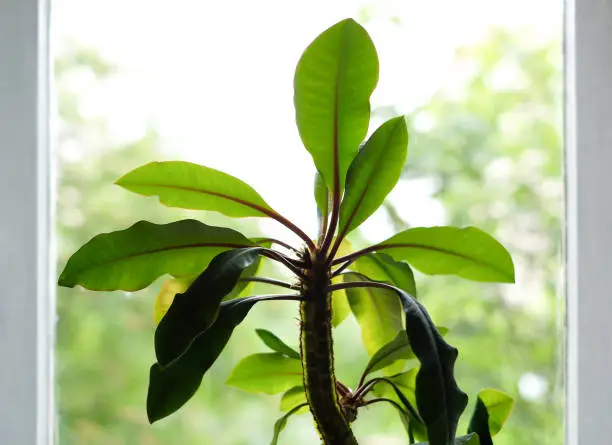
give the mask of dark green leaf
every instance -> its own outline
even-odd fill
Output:
[[[378,58],[373,44],[366,30],[350,18],[340,22],[323,32],[306,49],[297,65],[294,81],[294,100],[296,112],[296,121],[301,138],[306,148],[310,153],[328,188],[335,193],[340,194],[344,187],[347,170],[367,132],[370,118],[370,105],[369,100],[378,80]]]
[[[399,331],[403,330],[402,321],[402,311],[400,303],[392,291],[369,287],[365,288],[349,288],[345,290],[352,311],[360,325],[364,344],[369,355],[373,355],[382,347],[394,339]],[[343,275],[344,281],[348,283],[355,281],[363,281],[364,277],[358,274],[348,273]],[[400,365],[394,372],[402,371]]]
[[[431,320],[425,308],[416,300],[400,289],[396,290],[400,297],[406,318],[406,330],[411,347],[421,364],[416,380],[416,398],[418,410],[427,428],[430,445],[451,445],[455,437],[458,421],[467,404],[467,395],[460,390],[455,380],[454,373],[454,366],[458,353],[457,349],[446,343]]]
[[[432,275],[443,274],[451,274],[476,281],[493,282],[514,282],[514,266],[509,253],[501,244],[489,235],[473,227],[462,228],[446,226],[438,227],[424,227],[409,229],[399,233],[385,241],[377,245],[379,251],[383,250],[398,261],[404,260],[417,269],[424,273]]]
[[[141,221],[124,230],[97,235],[79,249],[69,260],[59,279],[59,286],[73,287],[79,285],[92,290],[117,290],[134,291],[142,289],[164,274],[180,277],[199,274],[216,255],[229,249],[253,246],[252,242],[235,230],[207,225],[194,220],[185,220],[162,225]]]
[[[510,414],[515,400],[510,396],[500,391],[493,389],[486,389],[479,392],[474,412],[470,421],[468,429],[468,433],[476,433],[480,436],[481,445],[493,445],[492,437],[500,431]]]
[[[226,383],[229,385],[251,392],[262,392],[268,394],[274,394],[285,391],[303,382],[301,361],[295,359],[289,358],[282,354],[276,353],[262,353],[250,355],[244,358],[236,365]]]
[[[276,421],[274,427],[274,435],[272,440],[271,445],[277,445],[278,443],[279,436],[282,431],[286,426],[289,417],[297,412],[304,407],[309,405],[305,404],[301,404],[296,406]]]
[[[161,202],[171,207],[178,207],[187,209],[216,211],[231,217],[264,217],[276,213],[250,185],[226,173],[207,167],[183,161],[169,161],[167,162],[153,162],[140,167],[128,173],[116,181],[116,184],[130,191],[146,196],[158,196]]]
[[[349,168],[346,181],[346,187],[340,210],[338,231],[341,237],[355,229],[378,209],[399,179],[407,156],[408,134],[405,120],[403,116],[388,120],[376,130],[358,153]]]
[[[371,358],[364,371],[364,375],[383,369],[391,365],[398,360],[406,360],[416,358],[416,357],[410,346],[406,331],[402,330],[398,334],[395,339],[385,345],[376,352]],[[449,329],[442,327],[437,327],[442,336],[445,336]]]
[[[300,360],[300,356],[297,351],[286,344],[278,337],[273,333],[267,330],[263,329],[256,329],[256,333],[260,338],[269,348],[290,358]]]
[[[176,294],[172,303],[166,314],[159,323],[155,333],[155,350],[158,364],[163,367],[180,357],[199,334],[205,331],[216,319],[222,299],[231,292],[244,270],[253,265],[259,254],[266,249],[258,247],[238,249],[224,252],[214,258],[204,272],[194,281],[186,292],[181,294]]]
[[[229,340],[234,329],[246,316],[255,303],[261,300],[257,297],[230,300],[222,303],[217,318],[210,328],[196,338],[187,351],[171,364],[163,369],[156,363],[151,367],[147,403],[147,410],[148,418],[151,423],[166,417],[181,408],[195,393],[201,383],[203,377],[219,356]]]
[[[388,255],[383,253],[376,253],[360,256],[354,263],[351,268],[366,276],[371,280],[375,281],[386,282],[394,285],[415,297],[417,296],[416,285],[413,272],[408,264],[400,261],[396,261]]]
[[[302,385],[291,388],[284,393],[281,399],[280,406],[280,410],[284,412],[288,412],[295,406],[301,404],[307,403],[307,398],[304,387]],[[308,407],[303,408],[303,409],[295,413],[297,414],[308,411]]]
[[[183,293],[190,287],[197,277],[197,275],[178,278],[171,278],[165,281],[161,289],[156,298],[154,308],[154,321],[157,326],[163,317],[167,312],[176,294]],[[262,257],[258,256],[253,264],[244,270],[240,275],[240,279],[232,291],[222,299],[225,300],[236,298],[245,297],[252,294],[253,282],[245,281],[241,280],[255,276],[258,272],[262,263]],[[271,246],[272,242],[260,242],[256,239],[251,239],[256,244],[268,248]]]

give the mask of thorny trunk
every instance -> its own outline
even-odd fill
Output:
[[[300,345],[302,354],[303,378],[309,405],[324,444],[329,445],[356,445],[357,441],[344,415],[338,399],[334,369],[333,346],[331,327],[331,296],[328,290],[330,282],[324,258],[312,258],[313,266],[311,274],[304,283],[303,295],[305,300],[301,304],[300,308],[301,318],[301,338]]]

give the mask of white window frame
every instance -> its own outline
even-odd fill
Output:
[[[10,445],[48,445],[54,442],[53,366],[54,258],[50,235],[52,231],[52,188],[49,148],[49,0],[0,0],[0,202],[3,211],[0,220],[0,349],[0,442]],[[612,422],[609,418],[612,405],[612,322],[612,297],[608,280],[612,272],[612,94],[612,0],[566,0],[566,158],[567,218],[567,398],[566,445],[599,445],[612,441]]]
[[[52,282],[54,258],[51,247],[50,176],[48,95],[49,91],[49,11],[47,0],[0,0],[0,209],[0,345],[0,443],[8,445],[48,445],[53,443],[53,375],[52,370],[53,342],[52,315],[55,306]]]
[[[612,139],[612,0],[569,0],[566,5],[566,167],[567,213],[566,217],[567,261],[567,368],[566,429],[567,445],[591,445],[612,443],[612,422],[609,417],[612,406],[612,323],[612,295],[609,279],[612,275]]]

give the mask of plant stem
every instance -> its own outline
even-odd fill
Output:
[[[357,445],[356,439],[343,413],[339,403],[334,372],[333,345],[331,327],[331,295],[329,291],[330,284],[326,259],[324,252],[319,252],[312,261],[311,275],[305,278],[303,300],[300,305],[301,319],[301,339],[300,343],[302,360],[304,384],[309,405],[324,445]]]
[[[290,283],[274,279],[263,277],[249,277],[247,278],[240,278],[239,281],[244,282],[257,282],[269,284],[278,286],[290,289],[297,289],[298,287]]]

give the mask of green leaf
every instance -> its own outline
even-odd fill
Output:
[[[412,266],[424,273],[432,275],[443,274],[451,274],[475,281],[490,282],[514,282],[514,266],[509,253],[501,244],[489,235],[474,227],[461,228],[445,226],[427,228],[423,227],[405,230],[372,248],[378,251],[383,250],[398,261],[405,260]]]
[[[349,288],[345,290],[352,311],[361,327],[362,337],[366,350],[371,357],[382,347],[394,339],[399,331],[403,330],[402,323],[402,311],[400,303],[392,291],[369,287]],[[342,274],[345,282],[363,281],[363,276],[353,273]],[[392,372],[399,372],[404,365],[400,365]]]
[[[190,219],[162,225],[141,221],[124,230],[97,235],[79,249],[69,260],[59,278],[59,286],[71,287],[79,285],[91,290],[108,291],[117,290],[134,291],[142,289],[164,274],[180,277],[199,274],[216,255],[229,249],[254,246],[252,242],[235,230],[211,226]]]
[[[347,170],[367,132],[370,118],[370,105],[369,100],[378,80],[378,59],[374,45],[365,29],[350,18],[336,24],[322,33],[308,46],[297,65],[294,81],[294,100],[298,130],[305,147],[311,154],[317,169],[322,175],[329,190],[339,195],[344,187]]]
[[[172,303],[166,314],[159,323],[155,333],[155,350],[158,363],[163,368],[179,357],[186,351],[197,336],[208,329],[216,319],[223,298],[231,292],[244,270],[253,265],[259,254],[266,249],[259,247],[252,247],[223,252],[213,259],[204,272],[194,281],[186,292],[181,294],[176,294]]]
[[[513,408],[514,400],[512,397],[500,391],[493,389],[485,389],[479,392],[474,412],[470,421],[468,433],[478,433],[482,445],[493,445],[492,437],[499,433],[509,416]]]
[[[334,328],[340,325],[348,316],[351,312],[351,308],[348,301],[347,295],[345,290],[338,290],[333,292],[333,297],[331,302],[332,310],[332,314],[331,323]],[[341,241],[338,251],[338,255],[349,255],[353,250],[351,245],[348,240],[345,239]],[[341,274],[330,279],[332,284],[338,284],[343,282],[343,277]]]
[[[297,412],[308,404],[302,404],[296,406],[276,421],[274,427],[274,435],[270,445],[277,445],[278,443],[279,436],[282,431],[286,426],[289,417]]]
[[[321,234],[323,236],[327,229],[327,222],[328,222],[331,204],[329,192],[321,175],[318,171],[315,176],[314,195],[317,206],[317,211],[320,222]]]
[[[469,434],[467,435],[456,438],[452,444],[457,445],[482,445],[479,439],[477,434]],[[429,442],[421,442],[417,444],[414,445],[434,445]]]
[[[300,355],[297,351],[286,344],[277,336],[273,333],[267,330],[263,329],[256,329],[256,333],[264,343],[269,348],[290,358],[300,360]]]
[[[187,209],[216,211],[231,217],[265,217],[276,213],[251,186],[233,176],[217,170],[196,164],[180,161],[170,161],[166,162],[153,162],[142,166],[128,173],[116,181],[116,184],[130,191],[146,196],[158,196],[161,202],[171,207],[178,207]]]
[[[332,327],[338,327],[348,316],[351,312],[351,308],[346,294],[344,291],[335,291],[334,296],[332,300],[332,315],[331,319]]]
[[[268,394],[274,394],[285,391],[303,382],[301,361],[295,359],[289,358],[282,354],[276,353],[261,353],[248,356],[243,359],[236,365],[226,383],[227,384],[241,389],[247,391],[256,393],[261,392]]]
[[[338,231],[342,237],[356,228],[377,210],[394,187],[399,179],[407,156],[408,136],[405,118],[401,116],[389,120],[379,127],[372,135],[359,152],[351,164],[347,175],[345,192],[340,210]]]
[[[217,319],[206,331],[197,337],[186,352],[168,366],[162,369],[160,365],[156,363],[151,367],[147,401],[147,412],[148,418],[151,423],[166,417],[181,408],[196,392],[205,374],[219,356],[229,340],[234,329],[246,316],[255,303],[262,299],[256,297],[230,300],[222,303]]]
[[[457,349],[446,343],[431,320],[425,308],[416,300],[400,289],[396,289],[402,303],[406,319],[406,330],[411,347],[421,364],[416,380],[416,398],[418,410],[427,428],[430,445],[451,445],[455,437],[458,421],[467,404],[467,395],[460,390],[455,380],[454,373],[454,366],[458,353]]]
[[[406,360],[416,358],[416,357],[410,346],[406,331],[402,330],[397,335],[395,339],[381,347],[371,358],[364,371],[364,375],[366,375],[385,368],[400,360]],[[445,336],[449,329],[442,327],[437,327],[442,336]]]
[[[302,385],[291,388],[284,393],[281,399],[280,406],[280,410],[284,412],[288,412],[295,406],[301,404],[307,403],[307,398],[304,387]],[[308,407],[303,408],[303,409],[295,413],[298,414],[304,412],[308,412]]]
[[[381,253],[363,255],[358,258],[351,267],[358,272],[366,276],[371,280],[375,281],[386,282],[394,285],[416,298],[417,292],[413,271],[407,263],[395,260],[387,254]]]

